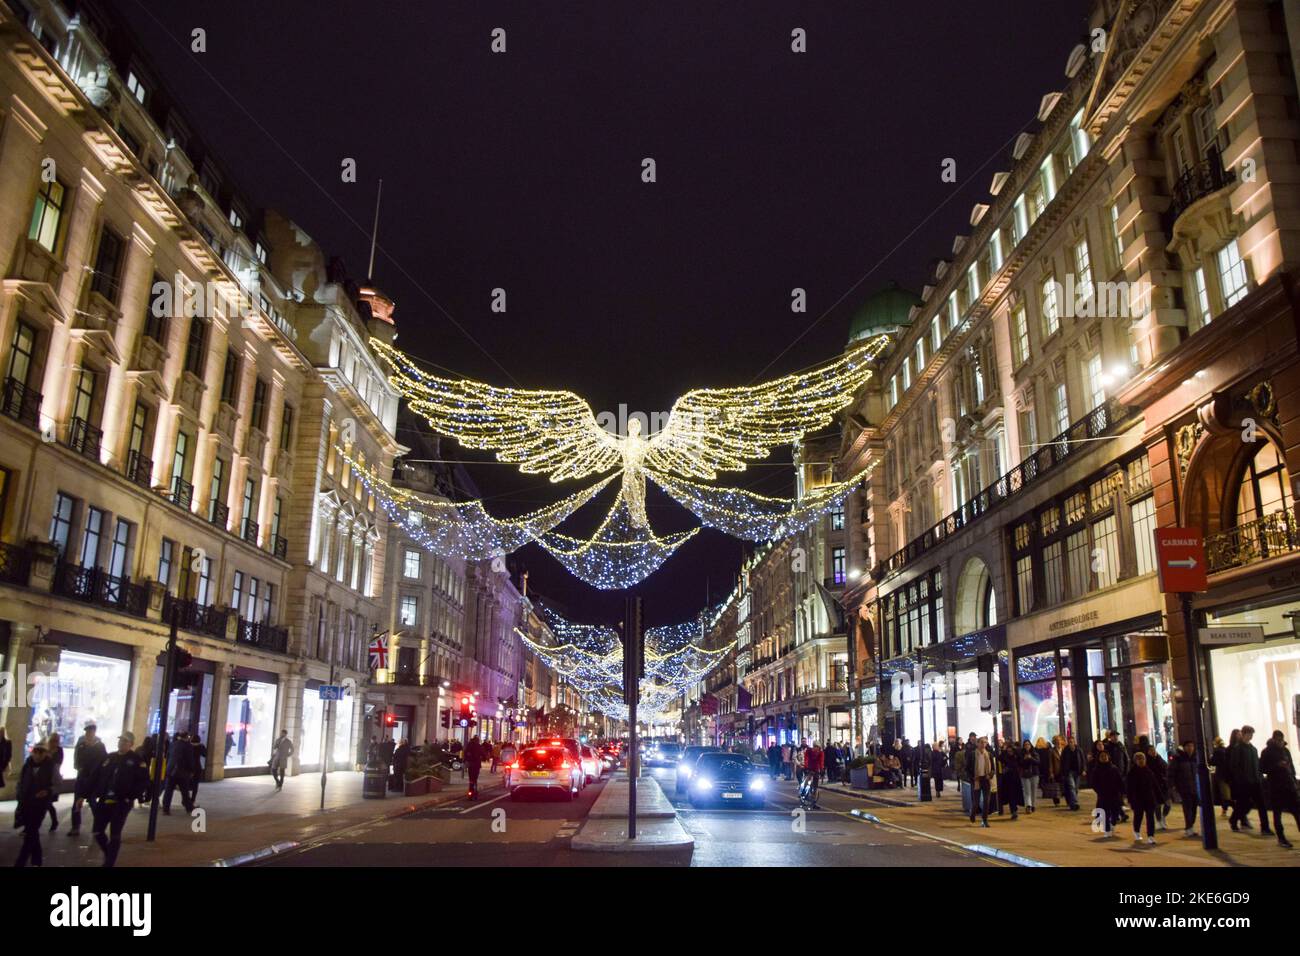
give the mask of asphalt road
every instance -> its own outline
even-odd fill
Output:
[[[820,810],[800,814],[793,784],[775,783],[764,810],[693,808],[687,800],[674,798],[674,772],[658,768],[646,771],[656,777],[679,810],[679,819],[695,839],[694,851],[639,853],[577,852],[569,848],[570,839],[581,826],[604,783],[593,784],[572,802],[542,794],[515,801],[498,791],[488,791],[479,802],[461,800],[444,807],[362,825],[258,863],[263,866],[719,866],[990,866],[999,864],[938,842],[852,817],[847,810],[865,805],[853,798],[824,792]]]

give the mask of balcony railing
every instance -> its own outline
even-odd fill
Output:
[[[1216,573],[1251,564],[1281,555],[1300,551],[1300,505],[1293,509],[1277,511],[1260,519],[1208,536],[1206,542],[1208,573]]]
[[[1001,503],[1011,498],[1065,461],[1088,451],[1092,440],[1103,436],[1125,417],[1127,410],[1115,401],[1109,400],[1088,413],[1025,459],[1020,464],[975,495],[958,509],[924,532],[877,566],[872,575],[878,580],[907,566],[950,536],[971,524]]]
[[[152,460],[137,451],[130,451],[128,458],[126,472],[126,476],[129,481],[143,488],[147,489],[151,487],[153,464]]]
[[[193,498],[193,485],[178,476],[173,478],[170,498],[174,504],[188,511],[190,509]]]
[[[1200,199],[1236,181],[1235,171],[1225,169],[1220,154],[1216,148],[1207,150],[1202,161],[1184,169],[1174,186],[1171,204],[1168,214],[1170,223],[1174,222],[1187,208]]]
[[[73,450],[93,461],[99,462],[103,434],[102,429],[81,418],[73,418],[70,423],[68,441],[68,446]]]
[[[162,623],[170,624],[173,614],[177,615],[176,620],[178,628],[224,640],[227,634],[227,622],[232,611],[202,604],[195,600],[175,598],[169,594],[164,600]]]
[[[5,380],[2,396],[0,396],[0,413],[32,428],[39,428],[39,413],[43,398],[42,394],[28,387],[18,380],[11,377]]]
[[[267,650],[286,653],[288,644],[288,628],[284,626],[273,626],[263,622],[254,622],[240,618],[237,633],[237,641],[241,643]]]
[[[0,582],[24,586],[29,583],[31,563],[31,554],[28,549],[20,545],[5,543],[0,543]]]
[[[251,519],[245,518],[242,524],[241,537],[247,542],[256,546],[259,532],[259,524]]]
[[[224,530],[228,528],[229,520],[229,506],[216,500],[210,501],[209,512],[209,522],[214,525]]]
[[[272,540],[272,549],[274,557],[283,560],[287,560],[287,548],[288,544],[287,539],[279,535],[275,535]]]
[[[85,568],[61,562],[56,567],[52,590],[57,595],[86,603],[100,605],[144,618],[148,605],[148,585],[132,583],[127,577],[115,577],[98,568]]]

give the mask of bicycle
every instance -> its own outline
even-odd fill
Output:
[[[814,809],[820,809],[817,800],[820,772],[813,771],[811,772],[805,771],[798,790],[798,796],[800,807],[805,810]]]

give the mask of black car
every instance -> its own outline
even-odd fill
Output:
[[[709,752],[721,752],[721,747],[709,745],[691,745],[686,747],[677,765],[676,772],[675,794],[680,796],[687,792],[689,782],[693,773],[695,762],[701,754]]]
[[[696,759],[689,784],[689,795],[692,805],[697,807],[734,805],[755,808],[765,807],[768,782],[768,772],[766,767],[754,763],[745,755],[719,752],[705,752]]]

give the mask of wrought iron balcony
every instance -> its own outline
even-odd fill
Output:
[[[258,523],[246,517],[242,523],[241,536],[246,542],[256,545],[259,532],[259,527]]]
[[[191,507],[193,496],[193,485],[178,476],[173,478],[171,493],[171,499],[174,504],[188,511]]]
[[[164,600],[162,621],[166,624],[170,624],[173,614],[177,615],[176,620],[178,628],[224,640],[227,633],[227,623],[232,611],[202,604],[192,599],[180,599],[168,594]]]
[[[1202,161],[1185,168],[1174,185],[1172,192],[1172,201],[1168,214],[1170,225],[1189,207],[1198,200],[1215,192],[1236,181],[1235,170],[1225,170],[1220,154],[1216,148],[1210,148],[1206,152]]]
[[[56,568],[52,590],[57,595],[86,603],[100,605],[144,618],[148,605],[148,589],[147,585],[132,583],[128,577],[115,577],[98,568],[85,568],[60,561]]]
[[[263,622],[254,622],[240,618],[237,633],[237,641],[241,643],[267,650],[283,653],[287,652],[288,640],[288,628],[284,626],[273,626]]]
[[[287,550],[288,544],[287,539],[279,535],[275,535],[272,539],[272,550],[274,557],[283,560],[287,560]]]
[[[1300,551],[1300,505],[1293,509],[1277,511],[1260,519],[1208,536],[1206,542],[1208,573],[1217,573],[1248,565],[1271,558]]]
[[[153,464],[152,460],[137,451],[131,451],[128,457],[126,475],[128,481],[147,489],[151,487]]]
[[[70,421],[68,440],[68,447],[91,460],[99,462],[103,433],[100,428],[79,417],[75,417]]]
[[[210,502],[209,509],[209,522],[223,530],[227,529],[229,524],[229,506],[214,499]]]
[[[27,548],[19,545],[4,543],[0,543],[0,582],[23,586],[27,586],[30,578],[31,554]]]
[[[15,378],[9,377],[5,381],[0,399],[0,412],[34,429],[39,427],[39,413],[43,398],[42,394],[30,388]]]
[[[1113,400],[1106,400],[1025,459],[1021,463],[975,495],[958,509],[915,538],[876,567],[872,574],[878,580],[903,568],[935,547],[947,538],[978,520],[998,505],[1011,498],[1068,459],[1081,455],[1092,447],[1091,440],[1107,435],[1126,415],[1128,409]]]

